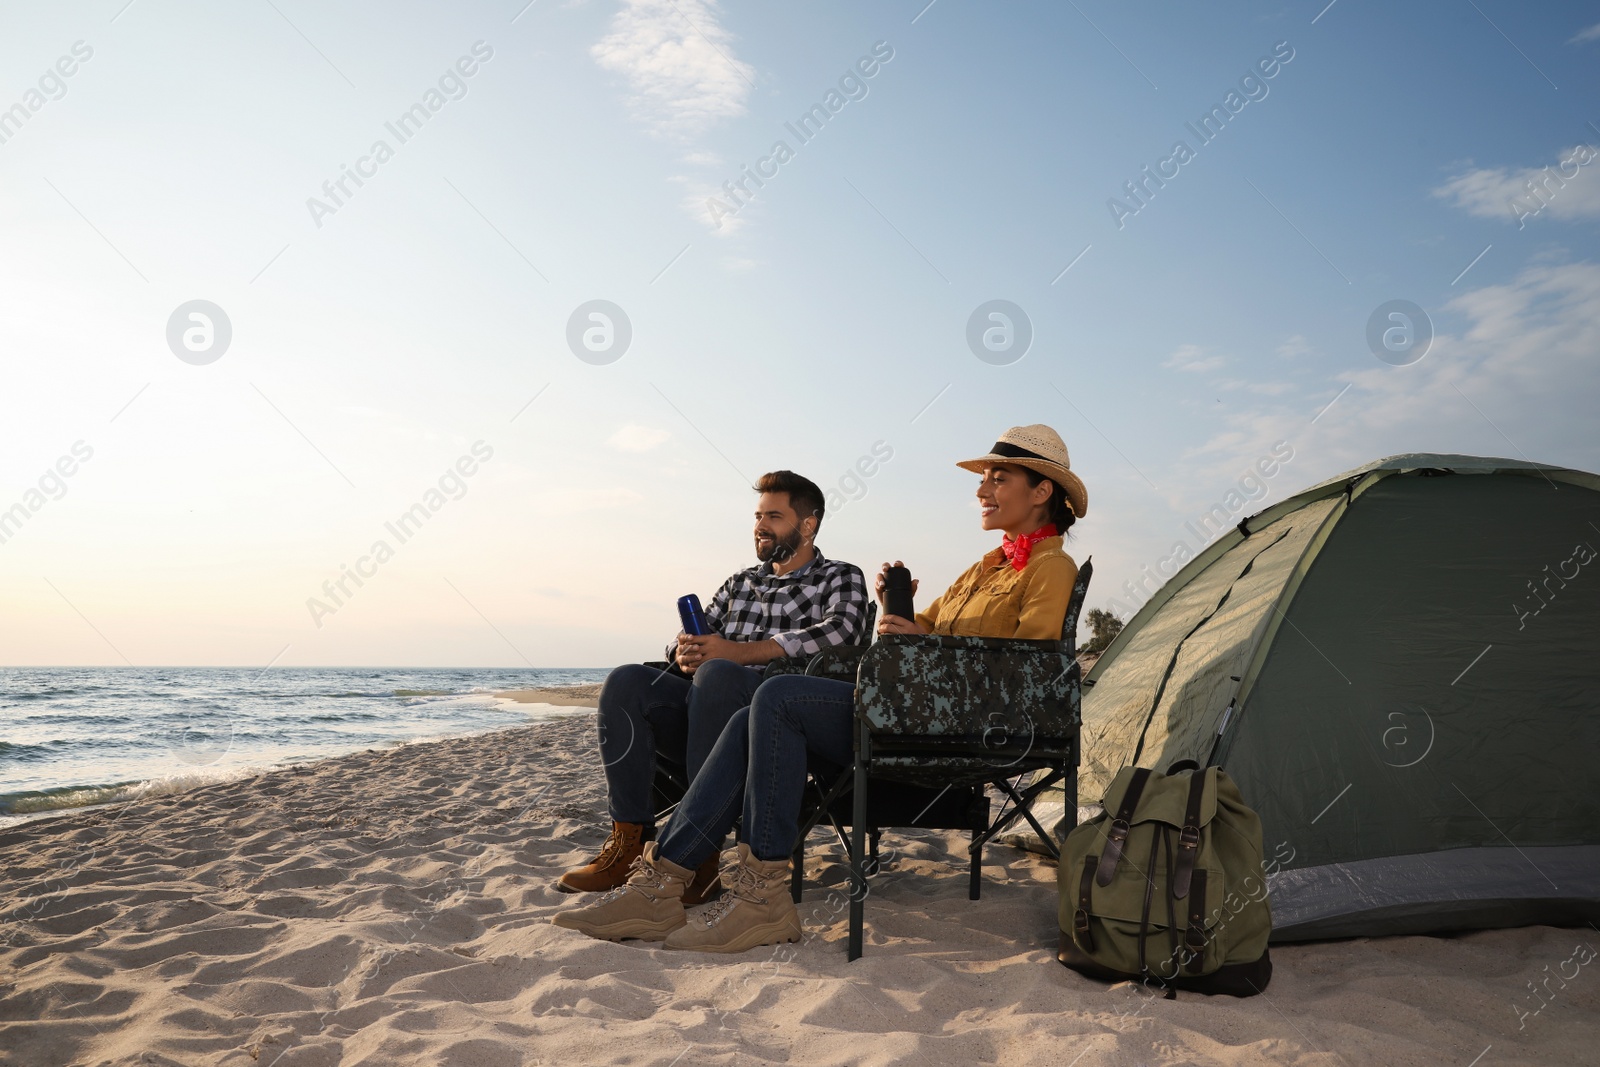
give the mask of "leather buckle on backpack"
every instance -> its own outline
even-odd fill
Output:
[[[1081,908],[1075,911],[1073,921],[1075,938],[1081,947],[1088,952],[1096,950],[1086,911]]]
[[[1199,846],[1201,838],[1201,833],[1198,827],[1191,825],[1185,825],[1182,829],[1179,836],[1179,847],[1191,851],[1196,850]]]
[[[1126,841],[1131,831],[1131,821],[1136,813],[1139,799],[1152,773],[1148,768],[1137,768],[1131,774],[1117,810],[1113,816],[1095,876],[1095,882],[1103,888],[1111,884]]]

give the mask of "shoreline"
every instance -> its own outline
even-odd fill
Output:
[[[603,683],[590,683],[567,686],[500,691],[492,694],[496,698],[520,704],[536,703],[567,707],[596,708],[598,696]]]
[[[386,751],[390,749],[525,728],[529,722],[517,722],[475,732],[436,737],[395,740],[387,744],[301,759],[235,765],[214,769],[201,766],[172,775],[62,785],[15,795],[15,801],[22,807],[0,812],[0,831],[16,826],[85,811],[113,808],[152,796],[184,793],[212,785],[248,779],[282,770],[313,765],[365,751]],[[558,716],[596,707],[600,683],[580,684],[488,692],[477,695],[517,705],[543,705],[564,710],[551,713]],[[76,803],[56,803],[80,797],[93,798]],[[421,695],[468,696],[474,694],[430,693]]]

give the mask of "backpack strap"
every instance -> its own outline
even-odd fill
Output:
[[[1091,905],[1091,890],[1096,864],[1098,857],[1091,856],[1086,858],[1080,881],[1077,907],[1073,918],[1075,940],[1084,951],[1092,953],[1096,950],[1089,920],[1089,909]]]
[[[1194,973],[1200,971],[1204,965],[1204,955],[1207,939],[1204,923],[1204,913],[1206,894],[1207,871],[1202,868],[1193,872],[1193,891],[1187,911],[1187,926],[1184,937],[1184,945],[1188,952],[1187,969]]]
[[[1170,894],[1162,894],[1166,897],[1167,913],[1167,925],[1169,941],[1169,951],[1168,962],[1171,968],[1169,980],[1178,979],[1185,959],[1180,951],[1180,936],[1178,931],[1174,897]],[[1165,853],[1166,870],[1172,871],[1174,864],[1170,825],[1162,824],[1160,828],[1160,834]],[[1169,999],[1175,999],[1175,990],[1169,987]]]
[[[1176,987],[1171,985],[1158,974],[1151,971],[1146,958],[1146,944],[1150,931],[1150,914],[1154,896],[1155,884],[1153,874],[1161,845],[1165,842],[1170,856],[1171,847],[1168,828],[1163,825],[1160,833],[1152,833],[1151,848],[1147,864],[1146,883],[1138,942],[1139,973],[1147,979],[1155,978],[1165,989],[1165,999],[1176,999]],[[1171,927],[1171,919],[1169,918],[1169,936],[1175,938],[1175,933]],[[1170,917],[1173,904],[1169,897],[1167,903]],[[1174,961],[1174,978],[1178,967]],[[1173,958],[1175,962],[1176,953],[1174,948]]]
[[[1151,973],[1146,961],[1146,943],[1150,928],[1150,915],[1154,894],[1154,879],[1150,872],[1154,871],[1161,839],[1160,834],[1152,834],[1150,855],[1147,861],[1146,885],[1143,900],[1137,944],[1139,970],[1140,974],[1149,977]]]
[[[1143,791],[1152,772],[1147,768],[1138,768],[1133,773],[1107,834],[1106,844],[1101,855],[1096,876],[1096,883],[1102,887],[1108,886],[1112,880],[1130,830],[1132,819]]]
[[[1178,853],[1172,883],[1172,895],[1179,900],[1185,898],[1189,893],[1199,846],[1201,842],[1200,818],[1204,789],[1208,776],[1203,770],[1197,769],[1191,772],[1190,785],[1184,824],[1180,833]]]

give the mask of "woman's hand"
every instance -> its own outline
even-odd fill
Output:
[[[875,580],[875,591],[881,608],[884,602],[886,587],[886,574],[892,564],[884,562]],[[919,585],[918,579],[912,577],[910,585],[911,591],[914,597]],[[904,567],[903,563],[897,560],[892,566]],[[879,633],[885,632],[880,627]]]
[[[907,619],[897,616],[885,614],[880,617],[877,627],[878,634],[927,634],[931,632],[924,628],[913,619]]]

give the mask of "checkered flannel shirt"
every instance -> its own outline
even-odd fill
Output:
[[[769,562],[736,573],[725,581],[703,613],[712,632],[738,642],[775,641],[787,656],[813,655],[828,646],[866,643],[871,637],[866,632],[867,587],[862,571],[854,565],[826,559],[819,552],[804,567],[783,576],[775,575]],[[674,660],[676,640],[667,646],[667,659]]]

